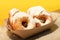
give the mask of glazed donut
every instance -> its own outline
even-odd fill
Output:
[[[11,26],[13,30],[23,30],[32,29],[36,26],[35,25],[33,18],[29,15],[23,12],[19,12],[19,10],[13,9],[12,9],[10,13],[10,18],[9,16],[10,22],[10,26]],[[11,15],[11,13],[12,13],[12,14]]]
[[[50,14],[47,12],[46,11],[43,7],[39,6],[36,6],[29,8],[27,12],[27,13],[33,17],[35,21],[35,23],[38,23],[38,26],[43,26],[48,24],[52,22],[52,18]]]

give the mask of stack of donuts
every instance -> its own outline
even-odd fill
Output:
[[[35,6],[30,8],[26,11],[28,12],[23,12],[16,8],[11,9],[9,13],[8,23],[12,29],[13,30],[27,30],[36,28],[41,27],[47,25],[53,21],[51,16],[43,7],[39,6]]]

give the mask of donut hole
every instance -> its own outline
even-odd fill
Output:
[[[39,18],[39,20],[42,22],[40,23],[45,23],[47,18],[47,16],[45,15],[41,15]]]
[[[27,17],[23,17],[21,20],[23,21],[21,22],[22,26],[26,28],[28,25],[28,18]]]
[[[27,27],[28,23],[26,21],[22,21],[22,25],[25,27]]]
[[[47,20],[43,17],[42,17],[38,19],[42,22],[40,23],[45,23],[46,21]]]
[[[47,18],[47,16],[45,15],[40,15],[35,17],[41,21],[41,23],[45,23]]]

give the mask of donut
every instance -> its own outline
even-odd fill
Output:
[[[8,19],[8,23],[11,27],[12,30],[12,23],[13,25],[12,20],[14,15],[18,12],[19,12],[19,9],[15,8],[14,8],[10,10]]]
[[[18,11],[20,10],[12,9],[10,12],[10,18],[9,16],[10,24],[9,25],[11,26],[13,30],[24,30],[31,29],[35,28],[35,24],[33,18],[31,16],[24,12]]]
[[[53,21],[51,15],[42,7],[41,6],[35,6],[28,9],[27,13],[33,17],[34,20],[35,20],[35,23],[39,23],[37,24],[39,28],[39,26],[44,26],[50,23]],[[37,27],[37,26],[36,27]]]

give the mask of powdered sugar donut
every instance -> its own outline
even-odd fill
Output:
[[[33,29],[35,27],[35,23],[32,21],[34,21],[32,17],[24,12],[19,12],[18,10],[14,10],[14,9],[10,12],[11,16],[9,18],[10,22],[10,26],[11,26],[13,30],[22,30]],[[11,13],[12,13],[12,14],[11,15]]]
[[[29,8],[27,12],[29,15],[33,16],[33,17],[35,21],[35,22],[40,24],[40,26],[43,26],[48,24],[52,22],[52,17],[51,16],[43,7],[39,6],[35,6],[30,8]]]

